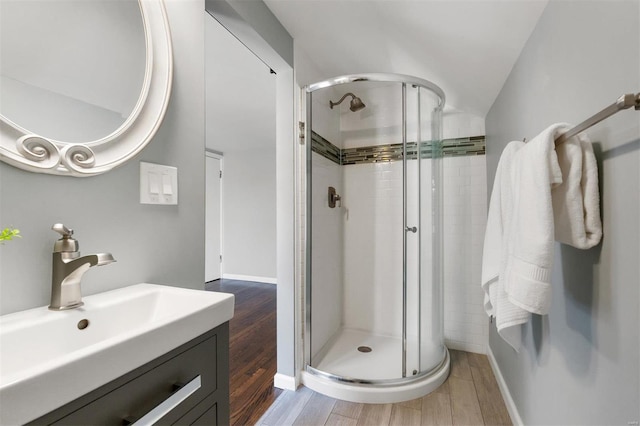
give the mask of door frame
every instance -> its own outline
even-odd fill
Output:
[[[262,1],[240,2],[232,0],[205,0],[205,10],[269,66],[276,74],[276,189],[277,295],[277,372],[274,378],[274,385],[279,388],[295,391],[300,382],[300,375],[302,368],[302,355],[297,343],[302,341],[301,323],[302,311],[299,301],[299,294],[303,291],[300,279],[296,280],[301,266],[296,264],[296,189],[295,178],[297,146],[296,125],[294,65],[293,56],[293,39],[269,9]]]
[[[220,243],[219,252],[222,257],[220,264],[220,279],[222,278],[224,271],[224,258],[223,254],[224,242],[224,186],[222,182],[224,175],[223,171],[224,169],[224,157],[221,153],[205,148],[205,169],[206,167],[206,157],[218,159],[220,163],[220,171],[222,174],[220,178],[220,198],[219,202],[220,212],[219,216],[220,218],[219,226],[220,230]],[[205,220],[205,236],[206,234],[206,226],[208,225]]]

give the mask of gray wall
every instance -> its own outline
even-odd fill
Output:
[[[635,424],[640,418],[639,297],[639,225],[640,113],[631,110],[621,112],[586,132],[594,143],[599,162],[604,236],[601,245],[585,252],[556,243],[553,276],[553,299],[550,314],[543,317],[537,316],[524,328],[522,353],[518,354],[503,342],[492,326],[489,344],[524,424]],[[549,125],[558,121],[580,122],[611,103],[623,93],[636,92],[640,89],[640,3],[636,1],[551,1],[486,118],[487,141],[488,185],[491,189],[500,152],[509,141],[533,137]]]
[[[224,156],[223,195],[224,218],[223,223],[223,277],[227,274],[249,276],[256,280],[264,279],[268,282],[275,282],[277,274],[276,237],[276,164],[275,142],[272,138],[272,146],[246,151],[227,151]]]
[[[200,289],[204,287],[204,35],[203,19],[204,0],[170,0],[165,2],[171,27],[174,53],[174,79],[170,104],[164,121],[154,139],[142,153],[125,165],[104,175],[82,179],[27,173],[4,163],[0,163],[0,226],[12,225],[22,230],[23,238],[0,246],[0,310],[2,314],[48,304],[50,295],[51,253],[56,236],[50,229],[52,223],[61,222],[75,229],[83,254],[110,251],[119,262],[90,270],[83,279],[83,291],[86,295],[141,282],[148,282]],[[179,167],[179,206],[139,205],[139,160]]]

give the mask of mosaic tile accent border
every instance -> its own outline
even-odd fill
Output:
[[[447,139],[443,140],[443,155],[446,156],[471,155],[485,155],[486,151],[485,138],[484,134],[477,136],[472,136],[463,138]]]
[[[316,133],[312,131],[312,150],[337,164],[346,165],[383,162],[402,161],[403,153],[402,143],[373,146],[340,149]],[[434,151],[440,151],[439,156],[447,157],[452,156],[485,155],[485,136],[475,136],[463,138],[446,139],[439,143],[426,142],[421,145],[420,158],[432,158]],[[418,155],[417,142],[408,142],[406,148],[408,160],[416,159]]]
[[[322,156],[334,162],[339,165],[341,164],[341,150],[330,142],[315,132],[312,131],[312,143],[311,147],[312,151],[317,153]]]

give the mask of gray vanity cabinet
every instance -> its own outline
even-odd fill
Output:
[[[34,421],[29,424],[92,425],[123,425],[134,424],[158,406],[176,405],[158,420],[156,424],[203,425],[229,425],[229,361],[228,357],[229,341],[229,323],[227,322],[170,352]]]

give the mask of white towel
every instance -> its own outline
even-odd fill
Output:
[[[567,244],[580,249],[588,249],[598,244],[602,236],[602,226],[601,222],[597,164],[591,143],[586,135],[581,134],[570,139],[556,147],[557,157],[562,173],[562,183],[552,190],[552,201],[553,205],[556,241]],[[564,125],[569,129],[569,125]]]
[[[520,325],[527,322],[531,313],[547,314],[551,303],[551,271],[553,264],[554,239],[582,248],[589,248],[599,242],[601,234],[596,162],[590,143],[584,138],[572,138],[560,146],[556,155],[554,139],[571,127],[566,124],[556,124],[548,128],[528,143],[510,142],[503,152],[498,167],[490,204],[483,256],[482,286],[485,291],[485,309],[487,314],[495,316],[499,334],[518,352],[520,344]]]
[[[511,183],[511,176],[514,162],[517,151],[524,146],[523,142],[516,141],[508,144],[501,155],[497,169],[490,201],[484,242],[482,272],[482,287],[485,293],[484,300],[484,307],[487,314],[495,317],[497,329],[502,338],[518,352],[521,339],[521,329],[519,325],[527,322],[530,316],[529,312],[509,302],[504,285],[504,274],[510,240],[506,237],[507,229],[511,229],[511,223],[513,204],[513,189]]]

